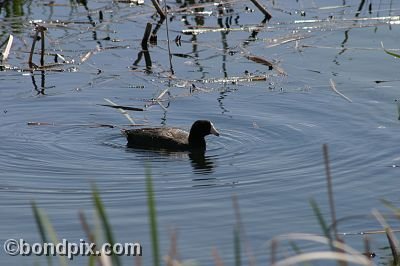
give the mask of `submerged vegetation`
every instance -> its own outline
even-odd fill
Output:
[[[340,10],[347,11],[348,5],[328,6],[319,7],[312,18],[307,19],[308,11],[284,6],[279,2],[265,3],[256,0],[240,3],[236,0],[224,1],[220,3],[213,1],[206,1],[198,3],[194,1],[177,1],[172,4],[166,2],[160,3],[156,0],[146,3],[142,1],[115,1],[111,4],[90,8],[91,2],[71,0],[68,4],[51,1],[42,5],[51,10],[50,15],[56,8],[69,6],[73,10],[83,11],[87,15],[78,20],[58,19],[34,19],[27,21],[19,20],[26,16],[25,8],[30,10],[35,1],[7,1],[0,2],[0,16],[11,19],[11,23],[7,25],[7,20],[0,25],[3,29],[0,35],[0,48],[2,52],[0,63],[0,71],[25,73],[31,77],[32,85],[37,96],[46,95],[47,90],[56,86],[47,84],[46,75],[56,72],[88,72],[93,78],[86,84],[75,85],[77,91],[94,86],[103,78],[105,83],[121,75],[121,71],[106,67],[103,60],[96,64],[96,58],[111,52],[122,59],[133,54],[138,50],[135,60],[129,64],[124,60],[118,61],[119,69],[124,68],[125,75],[130,75],[129,71],[155,85],[153,97],[144,99],[143,107],[130,106],[117,103],[102,105],[123,111],[132,126],[139,124],[125,111],[146,111],[156,105],[166,112],[171,100],[203,93],[232,90],[228,85],[249,84],[256,82],[265,83],[271,91],[280,86],[280,81],[291,78],[292,74],[284,68],[280,59],[272,53],[263,53],[266,50],[285,45],[291,45],[300,54],[307,49],[338,49],[340,54],[350,49],[363,50],[375,50],[380,49],[390,56],[399,57],[398,49],[379,48],[370,47],[366,48],[345,47],[349,40],[348,31],[355,28],[376,28],[382,25],[398,25],[400,17],[392,14],[391,3],[388,10],[380,10],[380,6],[371,1],[360,1],[356,8],[349,15],[333,16]],[[137,17],[147,21],[143,33],[136,33],[136,36],[143,35],[142,39],[120,38],[114,26],[127,21],[135,21]],[[340,47],[318,45],[304,42],[316,38],[318,32],[345,30],[345,38]],[[221,34],[221,47],[212,43],[201,42],[202,35],[214,36],[215,32]],[[333,77],[326,80],[326,84],[330,84],[333,91],[347,101],[352,102],[336,85]],[[240,18],[247,15],[253,15],[260,23],[240,23]],[[214,57],[222,57],[221,69],[215,68],[215,62],[207,63]],[[231,71],[228,67],[239,61],[243,63],[243,69]],[[53,121],[39,122],[28,121],[28,125],[55,125]],[[231,34],[248,34],[247,39],[240,38],[229,41]],[[128,5],[132,14],[122,14],[119,18],[113,14],[121,12]],[[293,15],[296,19],[289,22],[282,23],[279,18]],[[183,44],[192,46],[192,52],[179,52]],[[205,18],[216,18],[217,25],[207,25]],[[130,88],[144,88],[145,85],[136,84],[126,84]],[[271,31],[271,37],[261,39],[260,34]],[[161,42],[157,36],[166,34],[166,41]],[[21,32],[22,27],[29,27],[31,32]],[[210,54],[202,55],[206,50],[214,51]],[[112,73],[107,77],[102,77],[104,72]],[[387,80],[379,80],[375,83],[387,82]],[[118,127],[107,123],[106,127]],[[319,70],[308,69],[319,74]],[[160,52],[166,56],[160,59]],[[77,37],[72,32],[80,32]],[[139,42],[141,49],[135,47]],[[170,47],[175,43],[176,49]],[[87,44],[83,40],[91,40]]]
[[[73,21],[58,19],[36,19],[28,21],[12,20],[11,29],[4,23],[0,39],[0,48],[3,54],[0,64],[2,71],[17,71],[30,72],[35,87],[39,93],[44,93],[46,87],[44,75],[48,72],[78,71],[91,59],[111,50],[118,51],[129,49],[140,40],[113,38],[110,28],[120,21],[108,16],[123,8],[123,5],[138,6],[132,9],[133,15],[124,15],[121,20],[134,20],[137,16],[144,20],[151,17],[145,28],[141,44],[141,50],[130,67],[131,71],[156,75],[169,82],[169,87],[177,86],[200,92],[213,91],[205,84],[212,83],[227,84],[261,81],[268,81],[274,78],[290,75],[281,65],[280,60],[256,51],[252,47],[259,43],[265,44],[266,49],[292,43],[299,52],[305,49],[353,49],[344,47],[347,37],[340,47],[326,47],[301,43],[305,39],[314,38],[313,34],[317,32],[368,27],[376,27],[382,24],[397,25],[400,17],[394,15],[384,16],[372,1],[361,1],[353,11],[354,16],[345,16],[341,17],[329,15],[329,11],[345,10],[347,6],[323,6],[318,9],[322,14],[316,19],[304,19],[308,16],[305,10],[291,9],[282,9],[279,3],[272,2],[267,4],[254,0],[239,4],[237,0],[224,1],[220,3],[209,1],[198,3],[194,1],[178,1],[172,6],[164,1],[165,7],[156,0],[151,1],[153,9],[141,8],[146,4],[141,1],[116,1],[112,4],[91,9],[89,1],[74,1],[70,0],[71,9],[87,11],[86,21]],[[206,58],[201,58],[199,47],[203,49],[212,49],[223,57],[222,73],[223,77],[211,77],[205,69],[209,66],[203,65]],[[22,18],[25,14],[24,7],[31,7],[35,1],[6,1],[0,3],[0,15],[5,17]],[[53,36],[61,35],[63,31],[80,32],[83,37],[87,39],[86,33],[91,34],[96,47],[88,46],[77,40],[84,49],[69,49],[65,47],[72,41],[70,33],[56,41]],[[266,68],[244,73],[228,73],[227,66],[236,61],[241,57]],[[188,79],[182,69],[177,66],[184,59],[191,59],[203,76],[198,79]],[[200,44],[201,35],[217,33],[221,35],[222,49],[212,44]],[[151,53],[155,46],[162,46],[168,56],[164,58],[168,65],[151,57]],[[245,42],[228,43],[228,37],[231,32],[250,34]],[[174,42],[179,48],[184,44],[192,43],[192,52],[187,53],[174,52],[170,47]],[[257,24],[243,24],[239,22],[240,17],[250,13],[261,22]],[[302,18],[288,23],[282,23],[278,20],[283,16],[294,16]],[[51,1],[43,4],[51,10],[66,5]],[[159,44],[158,35],[163,34],[162,27],[166,30],[167,43]],[[274,36],[264,39],[258,37],[260,33],[273,30]],[[204,20],[208,17],[217,18],[217,25],[207,25]],[[29,27],[35,36],[28,36],[19,30],[23,27]],[[398,57],[397,49],[382,49],[389,55]],[[35,77],[38,70],[42,76],[41,86],[36,85]],[[183,25],[171,25],[178,17],[183,21]],[[98,66],[97,72],[111,71]],[[35,62],[33,58],[40,54],[40,62]],[[40,49],[35,48],[36,42],[40,42]],[[245,5],[245,10],[235,10]],[[184,40],[181,35],[190,37]],[[370,16],[361,17],[362,13]],[[31,48],[26,50],[30,42]],[[235,60],[229,60],[230,55]],[[191,24],[191,17],[195,23]]]

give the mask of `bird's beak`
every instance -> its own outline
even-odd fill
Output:
[[[210,134],[212,134],[216,136],[219,136],[220,135],[218,131],[217,131],[212,123],[211,124]]]

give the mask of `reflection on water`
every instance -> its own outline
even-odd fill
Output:
[[[159,149],[149,148],[150,149],[142,148],[134,148],[126,147],[127,151],[135,153],[138,156],[132,158],[138,158],[146,160],[155,160],[159,162],[167,160],[172,160],[171,163],[173,163],[173,160],[184,160],[192,166],[194,174],[201,174],[205,175],[213,173],[215,165],[214,160],[212,156],[208,156],[202,152],[194,152],[184,151],[180,152],[176,151],[171,151],[163,149]]]
[[[211,156],[206,156],[205,153],[199,152],[190,152],[189,155],[190,161],[191,159],[191,164],[194,170],[194,173],[199,174],[209,174],[213,172],[215,165],[213,160]]]
[[[20,17],[24,15],[23,5],[25,4],[25,1],[19,0],[5,0],[0,2],[0,15],[3,13],[5,13],[5,17],[9,18],[10,17]]]
[[[0,19],[5,18],[10,21],[10,25],[12,29],[12,34],[13,33],[18,34],[22,33],[24,29],[24,25],[22,24],[26,21],[23,20],[24,13],[24,9],[23,7],[25,3],[26,5],[26,1],[18,0],[3,0],[5,1],[0,1]],[[5,25],[1,26],[0,24],[0,38],[3,34],[2,29]],[[11,32],[7,32],[4,34],[10,34]]]
[[[35,93],[36,96],[44,95],[48,95],[46,93],[46,89],[53,88],[56,86],[46,86],[46,81],[45,79],[46,75],[46,71],[42,71],[44,70],[40,71],[40,85],[39,87],[36,81],[35,72],[33,71],[30,72],[32,83]]]

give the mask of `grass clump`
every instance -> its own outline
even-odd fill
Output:
[[[364,238],[366,250],[364,253],[354,249],[348,245],[340,238],[336,228],[338,221],[343,219],[336,220],[334,211],[333,192],[328,156],[327,146],[323,147],[325,162],[332,221],[332,225],[328,225],[316,201],[310,199],[310,205],[323,232],[323,236],[314,234],[293,233],[276,236],[268,242],[271,248],[270,265],[275,266],[281,266],[301,264],[308,265],[314,261],[335,261],[342,266],[350,263],[361,265],[373,265],[370,254],[376,254],[370,251],[368,239]],[[96,221],[98,225],[98,230],[92,230],[88,224],[83,212],[79,213],[82,226],[90,243],[95,243],[104,238],[112,246],[115,242],[111,226],[97,187],[92,185],[92,196],[94,204]],[[147,197],[148,219],[149,223],[153,265],[158,266],[163,265],[161,260],[157,219],[156,200],[150,168],[146,168],[145,175],[145,181]],[[234,266],[244,265],[242,254],[246,254],[247,264],[253,266],[257,265],[255,257],[247,240],[242,222],[237,199],[234,195],[232,199],[236,222],[233,228],[233,250]],[[49,220],[42,210],[37,207],[36,203],[32,201],[32,209],[38,228],[43,243],[59,243],[56,233]],[[372,213],[383,227],[382,233],[386,234],[392,254],[392,265],[399,265],[399,245],[393,230],[378,211],[374,210]],[[165,265],[170,266],[199,265],[194,261],[180,261],[178,257],[177,238],[175,231],[171,236],[171,246],[169,254],[164,259]],[[118,266],[122,265],[120,258],[112,252],[111,256],[89,256],[88,265],[113,265]],[[304,252],[296,241],[316,243],[319,247],[327,246],[328,250]],[[278,244],[287,241],[295,254],[278,259]],[[217,249],[213,248],[211,254],[214,260],[214,265],[223,266],[224,263],[219,254]],[[400,219],[400,209],[387,201],[382,202],[393,211],[396,218]],[[59,265],[69,265],[65,256],[59,256]],[[142,265],[140,257],[136,257],[135,265]],[[51,256],[47,256],[47,264],[52,265]],[[365,232],[359,234],[364,236]]]

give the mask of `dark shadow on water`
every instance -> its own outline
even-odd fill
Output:
[[[40,86],[38,86],[36,81],[35,74],[32,70],[31,72],[31,76],[32,84],[36,94],[36,96],[41,95],[46,95],[46,91],[45,90],[50,88],[54,88],[55,86],[46,87],[46,81],[45,76],[46,78],[46,72],[42,70],[40,76],[41,77],[40,81]]]
[[[131,69],[136,70],[138,67],[138,65],[142,59],[143,54],[144,55],[145,61],[146,66],[145,71],[147,74],[151,74],[152,72],[152,63],[150,54],[148,50],[141,50],[138,54],[136,59],[131,68]]]
[[[140,157],[145,158],[153,157],[156,158],[162,157],[170,159],[190,159],[190,162],[193,169],[193,174],[205,175],[210,174],[214,172],[215,164],[214,159],[210,156],[205,156],[207,155],[203,152],[177,151],[173,151],[162,149],[158,149],[134,148],[126,146],[126,151],[137,153]],[[194,182],[198,179],[193,179]],[[200,179],[204,181],[204,178]]]
[[[103,48],[103,46],[101,42],[99,41],[96,29],[96,23],[93,18],[91,14],[91,11],[88,6],[88,1],[86,0],[76,0],[76,3],[83,6],[85,10],[87,13],[87,18],[90,24],[93,26],[92,35],[93,40],[99,45],[99,48]]]
[[[193,168],[195,174],[209,174],[214,172],[215,163],[214,162],[210,156],[206,156],[204,152],[190,152],[189,155],[190,161],[191,159],[191,164]]]
[[[163,24],[165,19],[166,18],[160,18],[157,23],[152,32],[150,38],[150,44],[155,45],[157,45],[157,35],[158,31]]]
[[[344,54],[347,50],[346,45],[349,39],[349,35],[350,29],[344,31],[344,39],[341,43],[341,48],[342,48],[335,57],[333,61],[336,65],[340,65],[340,62],[339,57]]]

